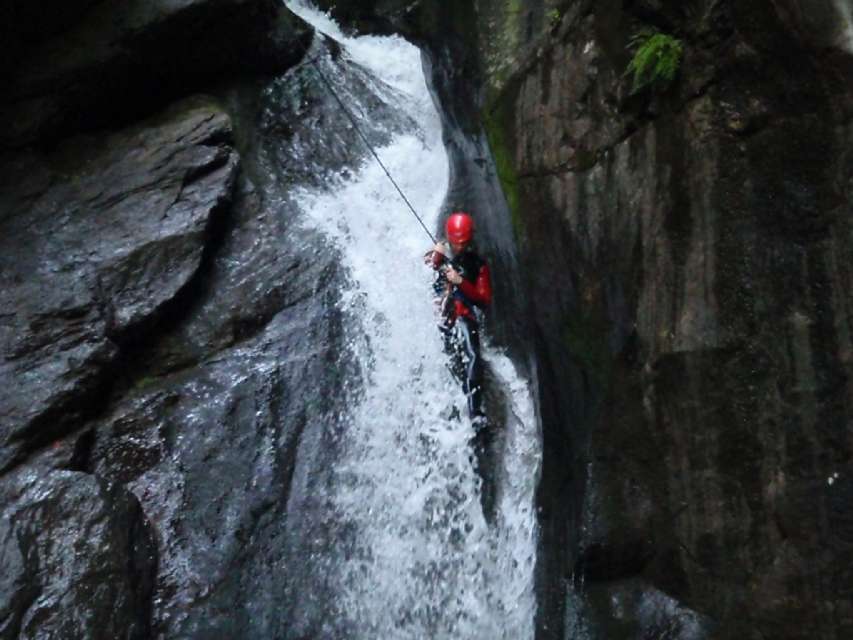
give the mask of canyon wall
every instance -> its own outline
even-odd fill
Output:
[[[311,517],[316,484],[328,481],[322,459],[335,448],[328,442],[345,399],[343,379],[356,383],[341,335],[342,320],[335,305],[342,275],[335,252],[300,221],[287,189],[358,160],[356,133],[335,126],[337,111],[320,82],[298,63],[309,49],[328,58],[327,44],[276,0],[201,0],[116,3],[97,1],[5,3],[3,85],[0,109],[6,124],[0,137],[0,562],[0,638],[283,637],[299,615],[311,615],[303,573],[306,545],[321,544],[326,534]],[[381,143],[394,129],[394,113],[371,94],[357,68],[344,75],[350,95],[369,104],[376,127],[365,126],[372,141]]]
[[[541,638],[843,638],[853,631],[851,412],[851,197],[853,193],[853,54],[850,43],[850,3],[740,3],[721,0],[624,2],[481,0],[445,8],[390,2],[335,2],[333,11],[359,28],[401,31],[422,42],[441,71],[433,74],[444,109],[462,115],[473,137],[485,130],[514,231],[535,354],[544,442],[544,466],[540,489],[539,632]],[[684,51],[675,80],[632,91],[630,38],[646,29],[678,37]]]
[[[853,633],[853,483],[851,409],[853,62],[849,1],[739,3],[729,0],[538,1],[490,0],[446,3],[334,2],[334,14],[355,29],[402,33],[423,46],[446,127],[453,176],[447,204],[479,213],[482,247],[495,266],[496,301],[489,328],[536,381],[545,450],[539,494],[538,637],[838,640]],[[285,636],[292,620],[323,618],[296,563],[330,535],[312,520],[340,406],[342,379],[358,379],[358,365],[348,360],[335,303],[341,275],[335,254],[295,221],[288,188],[320,179],[315,166],[345,167],[355,157],[356,138],[305,71],[276,80],[308,51],[336,53],[275,1],[259,0],[9,2],[0,29],[9,51],[2,64],[0,159],[0,474],[0,558],[0,637]],[[685,50],[674,82],[632,91],[630,38],[648,27],[679,38]],[[377,143],[394,128],[394,116],[368,94],[356,68],[347,81],[377,125],[366,132]]]
[[[545,442],[544,475],[540,491],[542,538],[541,637],[561,637],[542,628],[564,618],[568,637],[584,629],[593,637],[843,638],[853,630],[851,427],[851,241],[853,62],[836,3],[805,8],[794,2],[757,5],[729,2],[583,2],[542,4],[479,2],[484,79],[483,118],[512,211],[534,318]],[[629,37],[646,27],[679,37],[685,50],[675,83],[631,93]],[[568,611],[557,585],[562,578],[571,584]]]

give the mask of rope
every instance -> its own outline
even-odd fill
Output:
[[[314,58],[307,61],[314,66],[322,81],[349,119],[356,131],[370,151],[412,213],[418,221],[433,243],[437,242],[435,237],[426,226],[404,193],[381,160],[373,147],[362,132],[353,116],[347,108],[317,64],[317,58]]]

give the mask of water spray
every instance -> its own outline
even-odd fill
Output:
[[[309,64],[313,65],[323,83],[350,121],[358,134],[380,166],[403,200],[429,237],[434,245],[437,241],[435,236],[431,233],[406,196],[380,158],[358,125],[356,120],[335,91],[333,87],[317,63],[317,58],[308,59]]]

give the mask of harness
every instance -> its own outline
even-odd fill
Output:
[[[453,268],[466,280],[473,284],[475,284],[481,269],[485,264],[485,261],[472,251],[468,250],[453,258],[450,263]],[[458,288],[454,288],[453,297],[461,301],[467,307],[473,311],[476,308],[480,308],[480,305],[473,301]]]
[[[487,263],[471,249],[453,257],[448,263],[464,279],[475,285],[481,269]],[[459,288],[454,286],[444,300],[442,306],[442,315],[451,320],[456,319],[453,310],[453,302],[457,301],[470,311],[472,320],[479,324],[482,320],[483,311],[480,305],[462,292]],[[437,292],[445,287],[449,283],[441,272],[435,286]]]

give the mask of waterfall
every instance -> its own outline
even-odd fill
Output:
[[[497,514],[492,524],[485,521],[479,498],[481,481],[471,461],[469,420],[455,416],[454,407],[464,410],[465,398],[449,371],[437,327],[430,272],[420,260],[431,242],[378,165],[369,155],[359,168],[319,189],[303,188],[293,194],[307,225],[320,230],[341,255],[349,285],[341,296],[342,311],[350,320],[347,347],[363,365],[363,389],[343,420],[331,481],[325,487],[326,528],[344,532],[340,544],[330,544],[317,564],[329,572],[324,578],[334,595],[330,619],[322,621],[322,638],[388,639],[521,639],[534,637],[535,602],[533,581],[536,541],[534,494],[539,472],[541,442],[529,384],[517,372],[511,361],[485,337],[483,355],[509,407],[500,462],[501,477]],[[399,37],[345,37],[331,19],[300,0],[289,0],[286,5],[321,32],[341,43],[342,55],[372,74],[382,100],[403,112],[415,125],[376,150],[429,228],[435,229],[449,179],[448,159],[442,140],[440,120],[427,87],[418,49]]]

